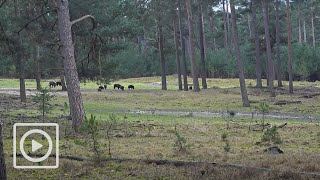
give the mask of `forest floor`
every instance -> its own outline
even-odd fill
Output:
[[[157,85],[161,78],[140,78],[121,80],[117,82],[126,86],[130,84],[135,85],[135,90],[117,90],[109,89],[99,92],[95,83],[81,84],[86,113],[95,115],[99,121],[99,147],[102,159],[108,159],[108,145],[107,130],[111,135],[111,156],[118,159],[171,160],[190,162],[213,162],[220,165],[201,164],[196,166],[188,165],[176,166],[171,164],[159,165],[155,163],[149,164],[139,161],[110,161],[99,163],[95,161],[87,161],[81,162],[64,159],[60,159],[60,168],[48,171],[38,170],[17,170],[12,167],[12,125],[16,122],[42,122],[36,107],[29,96],[26,104],[19,102],[17,83],[13,80],[0,80],[0,119],[4,121],[4,147],[6,155],[6,161],[10,179],[148,179],[320,179],[315,175],[298,174],[299,172],[312,173],[320,173],[320,121],[313,119],[306,122],[303,117],[320,115],[320,102],[318,98],[319,83],[295,82],[295,94],[291,96],[287,95],[286,88],[277,89],[277,94],[276,98],[270,98],[266,89],[249,88],[249,98],[252,103],[250,108],[241,107],[240,91],[237,85],[238,81],[234,79],[225,80],[219,79],[209,79],[209,90],[203,90],[199,93],[176,91],[174,76],[168,77],[169,91],[161,91]],[[46,122],[57,122],[60,126],[60,154],[65,155],[75,155],[92,159],[96,159],[92,146],[90,136],[83,133],[76,134],[71,131],[71,124],[63,115],[63,105],[66,100],[66,93],[54,88],[51,92],[56,95],[52,104],[56,106],[52,113],[47,115]],[[273,143],[262,143],[261,117],[233,117],[226,114],[219,116],[197,116],[194,112],[216,112],[257,113],[257,107],[261,101],[270,105],[270,114],[285,114],[298,115],[303,118],[276,119],[267,116],[264,122],[279,126],[286,122],[286,126],[278,129],[282,142],[279,146],[285,153],[274,155],[263,151]],[[261,171],[256,169],[223,167],[227,164],[236,164],[250,167],[271,169]],[[177,133],[185,140],[182,151],[175,145],[178,139]],[[34,95],[34,82],[30,80],[27,84],[29,95]],[[159,114],[155,112],[187,112],[179,115]],[[116,119],[112,129],[108,131],[108,125],[112,116]],[[278,102],[286,101],[287,105],[274,105]],[[50,158],[44,164],[52,162],[54,158]],[[248,80],[248,84],[254,84],[254,80]],[[224,140],[223,135],[227,139],[229,148]],[[152,113],[142,113],[144,111]]]

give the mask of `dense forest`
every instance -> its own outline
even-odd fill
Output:
[[[176,61],[176,49],[180,51],[181,39],[189,39],[189,33],[188,16],[185,3],[177,1],[150,1],[140,0],[128,1],[111,0],[107,2],[97,1],[80,1],[70,1],[70,12],[71,20],[75,20],[85,15],[91,15],[94,19],[87,18],[72,27],[72,35],[78,72],[82,81],[88,78],[95,79],[101,77],[106,80],[123,78],[161,75],[160,65],[162,62],[164,74],[177,74]],[[35,0],[37,1],[2,0],[0,12],[1,41],[0,52],[0,77],[19,77],[19,66],[24,70],[24,78],[48,78],[57,77],[63,72],[62,59],[58,52],[61,45],[59,39],[56,6],[53,1]],[[239,36],[240,50],[244,68],[245,77],[253,79],[257,77],[256,70],[260,69],[263,78],[267,78],[267,69],[268,49],[266,45],[267,38],[265,33],[263,16],[266,12],[269,33],[270,49],[276,76],[284,80],[288,80],[288,47],[287,6],[286,1],[258,1],[241,0],[235,1],[237,29]],[[207,77],[231,78],[238,77],[235,58],[235,44],[232,36],[230,3],[226,0],[208,1],[203,0],[199,2],[191,1],[190,11],[192,18],[195,59],[200,69],[201,58],[205,60],[205,73]],[[319,71],[319,32],[320,28],[319,17],[319,2],[312,0],[295,0],[290,2],[289,16],[291,15],[293,76],[294,80],[307,80],[310,76]],[[185,41],[186,59],[180,58],[179,63],[182,60],[186,62],[187,74],[191,75],[190,52],[190,41]]]

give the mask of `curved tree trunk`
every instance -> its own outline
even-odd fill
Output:
[[[269,86],[269,90],[271,94],[272,98],[273,97],[275,96],[274,83],[274,67],[272,58],[271,45],[270,40],[269,25],[268,18],[267,5],[266,0],[262,0],[262,6],[264,23],[265,35],[266,44],[268,64],[268,74]]]
[[[178,10],[179,26],[180,36],[181,52],[182,56],[181,57],[181,69],[183,77],[183,85],[184,91],[188,91],[188,87],[187,72],[186,55],[185,45],[184,30],[182,22],[182,17],[181,2],[182,1],[178,0]]]
[[[199,15],[198,13],[199,23],[199,31],[200,43],[200,47],[201,65],[201,69],[202,87],[203,89],[207,89],[207,80],[206,82],[207,74],[207,70],[205,60],[205,49],[204,32],[204,27],[203,20],[202,7],[201,0],[198,0],[198,7]]]
[[[232,31],[233,36],[233,40],[235,48],[235,51],[238,69],[240,85],[242,98],[243,106],[245,107],[249,107],[250,105],[249,101],[246,87],[245,83],[244,70],[241,58],[240,51],[240,47],[238,33],[237,29],[235,13],[235,9],[234,0],[232,0],[230,1],[231,11]]]
[[[7,179],[6,170],[5,159],[3,149],[2,133],[2,123],[0,120],[0,178],[1,180],[5,180]]]
[[[279,0],[277,0],[276,3],[276,45],[277,61],[277,65],[276,67],[277,71],[277,75],[278,87],[283,87],[282,80],[281,66],[280,51],[280,29],[279,12],[279,4],[280,4]]]
[[[191,67],[193,79],[193,89],[195,92],[199,92],[200,91],[198,77],[198,70],[195,57],[195,50],[193,28],[193,22],[191,8],[190,0],[186,0],[186,6],[188,19],[189,33],[190,52],[190,55]]]
[[[69,12],[69,4],[68,0],[57,0],[58,10],[58,19],[60,40],[62,45],[61,52],[63,59],[64,69],[66,81],[68,87],[67,89],[70,107],[70,113],[72,118],[72,122],[73,128],[77,131],[81,125],[85,118],[85,114],[82,97],[80,90],[80,82],[79,82],[74,53],[74,48],[72,39],[71,24]]]
[[[255,47],[255,51],[256,67],[256,87],[258,88],[262,88],[262,78],[261,73],[262,75],[262,69],[260,52],[260,48],[259,35],[257,22],[256,11],[257,6],[256,1],[258,0],[252,0],[252,32],[254,36]]]
[[[167,90],[166,77],[166,63],[164,58],[163,49],[163,37],[162,26],[160,25],[160,21],[159,19],[158,26],[158,39],[159,37],[158,43],[159,47],[160,61],[161,74],[162,86],[162,90]]]
[[[175,16],[173,20],[174,36],[175,50],[176,60],[176,64],[178,79],[178,84],[179,90],[182,90],[182,86],[181,73],[180,63],[179,50],[179,43],[177,29],[176,18]]]
[[[293,75],[292,68],[292,32],[290,12],[290,7],[289,0],[286,0],[287,8],[287,19],[288,35],[288,66],[289,82],[289,94],[293,94],[293,78],[292,73]]]

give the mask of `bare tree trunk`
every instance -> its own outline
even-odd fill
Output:
[[[176,18],[175,16],[173,20],[174,36],[175,47],[176,59],[176,64],[178,79],[178,84],[179,90],[182,90],[182,86],[181,71],[180,65],[179,48],[179,43],[177,29]]]
[[[274,70],[272,56],[271,47],[270,38],[269,27],[268,16],[266,0],[262,0],[262,8],[263,12],[264,26],[265,31],[266,45],[267,53],[268,65],[269,89],[272,97],[276,96],[275,95],[274,84]]]
[[[198,13],[199,23],[199,28],[200,46],[201,64],[201,69],[202,87],[203,89],[207,89],[207,84],[206,80],[207,76],[207,70],[205,61],[205,49],[204,32],[204,27],[203,20],[202,7],[201,0],[198,0],[198,7],[199,15]]]
[[[166,63],[164,58],[163,49],[163,37],[162,26],[160,25],[160,21],[159,19],[158,26],[158,36],[159,40],[158,43],[159,47],[160,61],[161,74],[162,84],[162,90],[167,90],[166,77]]]
[[[256,7],[257,9],[256,1],[258,0],[252,0],[252,32],[254,35],[255,46],[255,50],[256,68],[256,76],[257,82],[256,87],[258,88],[262,88],[262,79],[261,75],[262,73],[262,69],[260,51],[259,33],[257,29],[258,27],[256,13]]]
[[[186,0],[186,6],[188,19],[189,33],[190,52],[191,70],[192,70],[193,82],[193,89],[195,92],[199,92],[200,91],[198,77],[198,70],[195,57],[195,50],[193,28],[193,22],[191,8],[190,0]]]
[[[25,79],[25,67],[24,63],[25,63],[23,55],[24,51],[21,35],[18,32],[17,34],[15,47],[16,53],[16,61],[18,68],[19,73],[20,89],[20,98],[21,102],[26,102],[26,98]],[[18,0],[16,0],[14,1],[15,15],[17,20],[20,20],[20,13]]]
[[[242,98],[242,102],[244,107],[249,107],[250,105],[249,101],[246,87],[245,83],[244,70],[241,58],[240,49],[240,47],[237,27],[235,13],[235,9],[234,0],[230,0],[231,14],[232,27],[233,41],[235,47],[235,51],[237,63],[238,70],[239,76],[240,85]]]
[[[298,5],[298,23],[299,37],[299,43],[302,43],[302,37],[301,22],[301,16],[300,5]]]
[[[292,32],[290,12],[290,7],[289,0],[286,0],[287,8],[287,19],[288,35],[288,65],[289,81],[289,94],[293,94],[293,87],[292,64]]]
[[[80,90],[80,82],[79,82],[77,69],[75,59],[74,49],[72,37],[71,24],[69,12],[69,4],[68,0],[57,0],[58,10],[58,17],[60,40],[62,45],[61,52],[63,57],[64,69],[66,81],[68,87],[67,89],[70,107],[70,112],[72,119],[72,123],[73,127],[76,132],[84,120],[85,116],[85,112],[83,104],[82,96]]]
[[[311,23],[312,27],[312,38],[313,42],[312,40],[313,44],[313,46],[314,48],[316,44],[315,41],[315,33],[314,18],[314,8],[312,4],[311,11],[311,21],[312,25]]]
[[[226,6],[227,12],[227,28],[228,32],[227,30],[228,36],[228,46],[231,50],[233,47],[233,43],[232,45],[233,38],[230,37],[232,37],[231,32],[232,34],[231,29],[232,31],[231,23],[231,19],[229,11],[230,3],[230,0],[229,1],[227,0],[226,0],[227,4],[227,8]]]
[[[227,48],[228,46],[228,37],[227,22],[227,14],[225,8],[226,8],[225,5],[225,0],[222,0],[223,8],[223,13],[224,29],[224,48]]]
[[[41,76],[40,61],[40,46],[38,45],[34,48],[36,49],[34,53],[36,54],[34,58],[35,64],[34,62],[35,66],[35,72],[36,86],[37,90],[40,90],[41,88]]]
[[[249,37],[252,38],[253,38],[252,31],[251,23],[249,22],[251,22],[250,18],[250,14],[247,14],[248,30],[249,32]]]
[[[303,22],[304,34],[304,43],[307,43],[307,39],[306,28],[306,22],[304,18]]]
[[[182,15],[181,4],[181,0],[179,0],[178,3],[178,12],[179,24],[180,38],[182,58],[182,62],[181,67],[183,78],[184,91],[188,91],[188,87],[187,72],[186,55],[185,44],[184,33],[184,29],[182,23]]]
[[[0,178],[1,180],[5,180],[7,179],[6,170],[5,158],[4,155],[3,148],[2,133],[2,123],[0,120]]]
[[[214,23],[214,19],[213,15],[209,15],[209,23],[212,35],[213,34],[215,34],[215,27],[213,21]],[[213,41],[213,50],[217,50],[216,39],[214,36]]]
[[[64,70],[61,70],[60,73],[60,78],[62,89],[62,91],[67,91],[67,88],[65,80]]]
[[[276,70],[277,68],[277,73],[278,87],[283,87],[282,81],[281,68],[280,50],[280,29],[279,12],[279,4],[280,4],[279,0],[277,0],[276,3],[276,44],[277,60],[277,65]]]

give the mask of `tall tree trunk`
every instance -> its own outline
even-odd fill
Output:
[[[82,96],[80,90],[80,83],[78,78],[78,74],[75,59],[74,48],[73,44],[71,27],[72,25],[70,20],[69,9],[69,4],[68,0],[57,0],[58,10],[58,18],[60,41],[62,45],[61,52],[63,59],[64,69],[66,81],[68,87],[67,89],[70,107],[70,113],[71,115],[73,128],[74,128],[76,132],[84,120],[85,116],[85,112],[83,104]]]
[[[198,0],[198,14],[199,22],[198,20],[200,43],[200,47],[201,65],[201,69],[202,87],[203,89],[207,89],[207,84],[206,80],[207,76],[207,70],[205,61],[205,49],[204,32],[204,27],[203,20],[202,7],[201,0]]]
[[[233,41],[232,43],[233,38],[230,37],[232,37],[231,32],[232,34],[231,29],[232,31],[231,23],[231,19],[230,15],[231,16],[229,12],[230,3],[230,0],[229,1],[227,0],[226,0],[227,4],[226,8],[227,10],[227,28],[228,32],[227,30],[228,36],[228,46],[230,49],[230,51],[233,47],[233,43],[232,45]]]
[[[276,70],[277,68],[277,73],[278,87],[283,87],[282,81],[281,68],[280,50],[280,29],[279,12],[279,4],[280,4],[279,0],[277,0],[276,3],[276,45],[277,61],[277,65]]]
[[[315,47],[315,33],[314,18],[314,8],[312,3],[311,12],[311,18],[312,32],[312,37],[313,47]]]
[[[7,179],[6,170],[5,158],[4,155],[3,148],[2,133],[2,123],[0,120],[0,178],[1,180],[5,180]]]
[[[209,17],[209,21],[210,29],[212,34],[216,34],[215,33],[214,18],[212,14],[210,14]],[[213,50],[217,50],[216,39],[217,38],[213,37]]]
[[[23,56],[24,50],[21,36],[18,32],[16,38],[15,43],[16,57],[16,61],[18,68],[19,75],[20,89],[20,98],[21,102],[26,102],[26,96],[25,79],[25,67],[24,62],[25,64],[24,58],[24,54]],[[20,21],[21,16],[20,13],[18,0],[15,0],[14,3],[15,12],[15,16],[17,21]]]
[[[299,37],[299,43],[302,43],[302,37],[301,22],[301,16],[300,5],[298,5],[298,23]]]
[[[290,7],[289,0],[286,0],[287,8],[287,16],[288,38],[288,65],[289,81],[289,94],[293,94],[293,80],[292,63],[292,29],[290,13]]]
[[[303,22],[304,34],[304,43],[307,43],[307,39],[306,26],[306,22],[304,18]]]
[[[258,29],[257,31],[258,26],[256,14],[256,7],[257,9],[256,1],[258,0],[252,0],[252,32],[254,36],[255,46],[255,51],[256,69],[256,80],[257,78],[256,87],[258,88],[262,88],[262,79],[261,75],[262,73],[262,69],[260,51],[259,33]]]
[[[35,48],[35,53],[34,51],[35,55],[34,59],[35,63],[34,62],[35,66],[35,72],[36,86],[37,90],[40,90],[41,88],[41,76],[40,61],[40,47],[38,44]]]
[[[182,15],[181,4],[181,0],[178,0],[178,11],[179,25],[180,37],[182,60],[181,67],[183,78],[184,91],[188,91],[188,87],[187,72],[186,56],[185,41],[184,34],[184,30],[182,22]]]
[[[176,64],[178,79],[178,84],[179,90],[182,90],[182,86],[181,71],[180,65],[179,48],[179,43],[177,30],[176,17],[174,17],[173,22],[174,34],[175,50],[176,60]]]
[[[166,77],[166,63],[164,58],[163,49],[163,37],[162,26],[160,25],[160,21],[159,19],[158,26],[158,39],[159,37],[158,43],[160,58],[161,77],[162,81],[162,90],[167,90]]]
[[[234,0],[230,0],[231,14],[232,27],[233,41],[235,48],[235,52],[237,63],[238,70],[239,76],[240,85],[242,98],[242,102],[244,107],[249,107],[250,105],[247,92],[245,81],[243,64],[241,59],[240,48],[237,26],[236,22],[235,9]]]
[[[227,48],[228,46],[228,37],[227,22],[227,16],[225,4],[226,4],[225,1],[227,0],[222,0],[223,8],[223,13],[224,29],[224,48]]]
[[[272,56],[271,46],[269,29],[268,14],[267,9],[267,5],[266,0],[262,0],[262,6],[264,23],[265,35],[266,45],[267,53],[268,65],[269,89],[272,97],[276,96],[275,95],[274,84],[274,70]]]
[[[247,19],[248,27],[249,37],[252,38],[253,38],[252,30],[251,23],[249,22],[251,22],[250,18],[250,14],[247,14]]]
[[[186,0],[186,6],[188,19],[189,33],[190,54],[191,68],[193,79],[193,89],[195,92],[199,92],[200,91],[198,77],[198,70],[196,61],[195,56],[195,48],[193,28],[193,22],[191,8],[190,0]]]
[[[61,70],[60,72],[60,76],[59,74],[62,88],[62,91],[67,91],[67,88],[65,80],[64,70]]]

